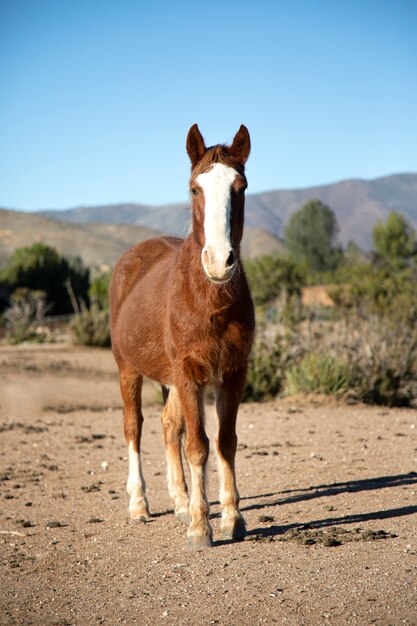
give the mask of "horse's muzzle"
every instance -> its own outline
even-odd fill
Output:
[[[201,257],[203,268],[208,278],[213,282],[220,284],[227,283],[232,277],[237,265],[236,255],[232,249],[228,249],[224,251],[214,250],[207,246],[203,248]]]

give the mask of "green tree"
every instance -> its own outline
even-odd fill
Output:
[[[292,260],[282,257],[274,255],[259,257],[253,260],[249,260],[245,262],[245,270],[251,290],[251,292],[255,305],[265,305],[271,302],[277,298],[284,289],[289,296],[295,295],[299,295],[301,288],[305,283],[305,274],[302,268]]]
[[[110,271],[109,273],[102,274],[96,277],[92,282],[89,290],[89,294],[90,300],[95,302],[99,307],[100,309],[104,310],[109,308],[109,287],[112,275]]]
[[[391,261],[395,263],[403,263],[417,254],[417,241],[416,232],[404,216],[392,211],[388,217],[385,223],[378,221],[375,226],[373,232],[373,240],[375,251],[380,258],[387,261]]]
[[[335,215],[332,209],[318,200],[310,200],[301,207],[290,219],[285,229],[285,235],[290,256],[298,262],[306,263],[310,269],[318,272],[335,269],[340,262],[342,255],[341,249],[337,242],[338,227]]]
[[[19,288],[25,288],[36,291],[43,291],[46,295],[46,299],[51,313],[57,314],[71,313],[73,309],[66,284],[70,283],[72,291],[78,300],[88,301],[89,271],[83,264],[80,258],[76,257],[71,259],[61,256],[54,248],[42,243],[37,243],[29,247],[17,248],[0,274],[0,282],[7,287],[9,295]]]

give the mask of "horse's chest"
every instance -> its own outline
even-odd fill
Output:
[[[209,315],[204,312],[200,316],[196,315],[183,317],[175,319],[171,325],[171,335],[177,349],[192,350],[196,350],[208,355],[212,353],[217,354],[221,348],[227,350],[228,346],[234,342],[233,338],[236,333],[238,325],[235,320],[227,317],[225,315],[213,313]]]
[[[186,332],[181,332],[181,325],[174,327],[172,335],[173,357],[177,364],[183,369],[187,377],[201,384],[214,383],[220,383],[227,377],[228,373],[240,368],[245,364],[250,347],[252,333],[250,329],[246,329],[234,319],[228,319],[222,314],[213,314],[208,317],[203,316],[192,325],[189,325]]]

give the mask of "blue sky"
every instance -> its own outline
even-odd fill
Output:
[[[156,204],[186,200],[189,164],[185,149],[186,131],[197,121],[208,145],[231,140],[241,123],[245,123],[252,134],[252,152],[247,168],[250,192],[323,184],[350,177],[370,178],[398,172],[417,171],[417,2],[413,0],[356,0],[230,1],[52,0],[0,0],[0,206],[27,210],[130,201]]]

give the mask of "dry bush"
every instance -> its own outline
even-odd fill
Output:
[[[249,362],[244,400],[260,401],[270,399],[284,393],[321,393],[354,398],[369,403],[397,406],[411,405],[417,398],[417,328],[412,324],[397,324],[392,319],[372,314],[362,315],[356,314],[334,321],[313,320],[290,326],[282,324],[278,325],[267,324],[259,329]]]
[[[45,317],[50,307],[46,302],[46,298],[44,292],[33,291],[26,289],[20,289],[15,291],[11,299],[11,306],[5,312],[4,317],[6,324],[6,336],[9,342],[16,344],[26,341],[35,341],[42,342],[46,338],[44,330],[42,328],[45,322]]]
[[[70,328],[74,343],[78,345],[98,347],[109,347],[111,343],[110,339],[109,320],[109,312],[100,308],[97,303],[93,302],[88,309],[85,305],[82,305],[80,313],[76,313],[70,325]]]
[[[315,322],[307,324],[304,328],[302,341],[304,353],[319,353],[333,360],[343,361],[351,371],[350,394],[360,400],[371,403],[391,405],[410,405],[417,397],[417,328],[411,324],[397,324],[392,319],[374,314],[361,314],[356,313],[336,322]]]
[[[358,373],[358,379],[356,391],[357,397],[366,402],[390,405],[410,405],[417,397],[417,328],[411,325],[402,326],[394,324],[389,320],[374,315],[366,318],[358,318],[354,328],[350,328],[346,345],[348,359]]]

